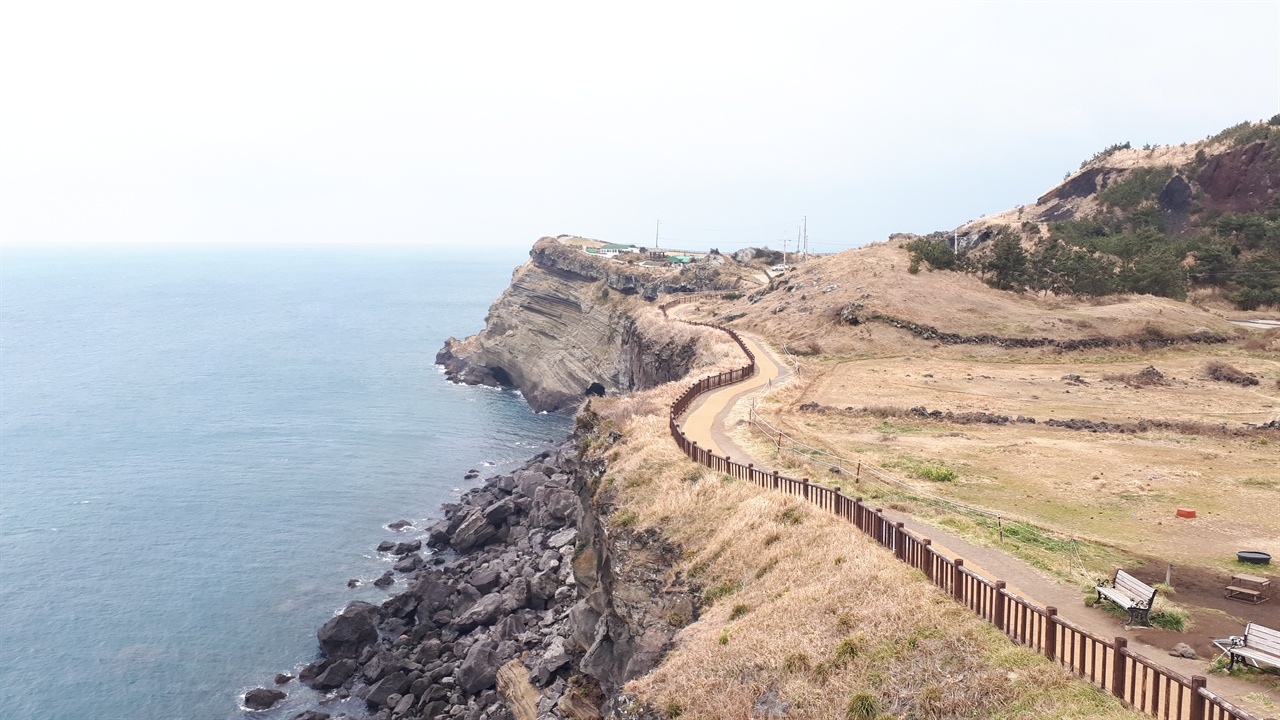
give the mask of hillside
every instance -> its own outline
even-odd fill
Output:
[[[1132,148],[1127,142],[1109,147],[1082,163],[1081,169],[1031,203],[969,223],[953,231],[917,239],[913,246],[913,265],[976,272],[995,287],[1068,295],[1098,296],[1121,292],[1146,293],[1245,310],[1280,306],[1280,118],[1263,123],[1242,123],[1198,143]]]
[[[1280,437],[1280,331],[1239,327],[1241,292],[1275,289],[1243,271],[1270,263],[1276,219],[1273,125],[1247,125],[1200,145],[1102,152],[1039,204],[967,227],[957,255],[943,236],[902,236],[767,274],[770,252],[707,253],[684,267],[589,256],[573,238],[540,239],[476,337],[449,341],[439,358],[454,380],[519,386],[536,410],[592,402],[579,412],[574,483],[582,516],[572,562],[572,637],[522,661],[530,669],[554,660],[559,673],[506,676],[497,686],[514,717],[714,718],[719,717],[1133,717],[1122,705],[1034,653],[1021,651],[868,539],[824,513],[685,459],[668,434],[669,407],[693,379],[741,366],[741,351],[722,334],[667,318],[654,302],[683,298],[672,317],[731,327],[761,342],[793,367],[791,376],[722,411],[707,400],[714,441],[737,460],[838,487],[979,553],[985,566],[1031,578],[1066,618],[1077,618],[1100,637],[1124,636],[1150,660],[1190,676],[1214,672],[1212,639],[1240,633],[1246,620],[1280,628],[1280,604],[1247,605],[1223,598],[1224,582],[1241,570],[1280,577],[1234,561],[1237,549],[1280,553],[1280,475],[1273,456]],[[1162,588],[1150,628],[1130,628],[1101,608],[1089,607],[1094,585],[1120,567]],[[1271,675],[1213,673],[1210,688],[1264,718],[1280,707],[1280,684]],[[1231,257],[1232,273],[1213,286],[1198,284],[1212,247]],[[1146,287],[1170,292],[1115,292],[1140,278],[1166,280],[1171,256],[1182,284]],[[1194,201],[1177,217],[1161,208],[1181,181]],[[1197,659],[1162,657],[1181,643],[1196,651]],[[1234,174],[1236,190],[1223,195],[1214,179]]]

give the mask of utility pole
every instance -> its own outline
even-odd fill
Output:
[[[807,231],[807,215],[802,219],[803,225],[804,251],[804,256],[807,260],[809,253],[809,249]]]
[[[659,249],[660,222],[660,218],[657,222],[657,226],[655,232],[655,247],[654,245],[655,250]]]

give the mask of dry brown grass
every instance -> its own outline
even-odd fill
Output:
[[[1277,359],[1225,350],[1220,357],[1239,369],[1269,380],[1259,386],[1246,387],[1204,379],[1205,350],[1168,352],[1143,357],[1091,355],[1049,363],[1025,353],[971,357],[955,352],[921,350],[918,354],[851,359],[807,359],[805,380],[775,393],[776,402],[760,403],[760,412],[789,434],[843,456],[895,469],[905,479],[916,465],[941,460],[958,472],[955,482],[929,484],[928,490],[963,503],[1022,518],[1063,535],[1140,553],[1156,547],[1162,558],[1211,568],[1231,563],[1237,543],[1256,543],[1266,552],[1280,553],[1280,523],[1271,509],[1278,500],[1273,481],[1280,482],[1275,462],[1278,431],[1246,428],[1280,418],[1280,398],[1269,379],[1280,376]],[[902,408],[919,405],[944,410],[1035,416],[1037,424],[960,425],[891,413],[800,412],[797,408],[808,401],[836,407]],[[777,463],[785,472],[824,477],[827,469],[790,457],[774,458],[773,447],[745,429],[732,437],[763,463]],[[1104,378],[1136,374],[1153,361],[1167,377],[1169,384],[1134,387]],[[1092,432],[1044,426],[1047,418],[1105,421],[1126,432]],[[1193,527],[1172,518],[1176,507],[1195,507],[1202,517]],[[1084,384],[1062,380],[1064,375],[1080,375]]]
[[[1018,648],[849,525],[799,501],[727,479],[689,462],[668,439],[665,412],[649,415],[618,413],[611,400],[597,403],[603,414],[619,418],[624,435],[603,484],[616,489],[618,506],[635,515],[636,526],[657,526],[686,549],[682,571],[700,585],[707,602],[700,619],[681,631],[674,650],[657,670],[626,687],[647,703],[683,718],[748,718],[755,699],[772,688],[791,705],[788,718],[844,718],[854,695],[866,692],[881,714],[922,717],[985,716],[1136,717],[1105,696],[1030,651]],[[672,389],[650,391],[654,398],[674,396]],[[637,399],[632,408],[659,403]]]
[[[1001,337],[1046,337],[1061,340],[1101,336],[1117,338],[1153,338],[1153,331],[1175,338],[1201,331],[1230,335],[1235,327],[1210,311],[1170,299],[1132,295],[1098,298],[1042,297],[991,290],[977,276],[952,272],[907,273],[908,252],[896,241],[811,259],[787,274],[792,290],[776,289],[753,304],[744,299],[726,302],[714,296],[700,300],[708,318],[744,314],[732,325],[757,332],[779,346],[815,342],[825,355],[866,352],[869,335],[885,335],[888,347],[896,346],[900,352],[914,343],[907,332],[890,329],[887,335],[879,322],[854,327],[838,325],[832,320],[839,309],[851,303],[860,303],[869,311],[963,335],[990,334]],[[934,343],[916,340],[920,347],[928,348]],[[771,312],[780,305],[788,308],[780,313]],[[800,306],[809,306],[811,312],[800,312]],[[1058,354],[1049,349],[1046,358]]]

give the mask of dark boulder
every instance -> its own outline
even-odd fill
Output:
[[[427,544],[433,547],[440,548],[448,545],[451,537],[450,532],[450,522],[446,519],[432,525],[428,530],[428,535]]]
[[[514,479],[515,487],[513,492],[517,495],[532,499],[536,493],[537,489],[545,485],[548,481],[548,477],[544,474],[540,472],[533,472],[526,470],[515,472]]]
[[[418,538],[410,541],[396,543],[391,551],[395,555],[399,556],[420,550],[422,546],[422,542]]]
[[[465,552],[471,549],[482,546],[498,534],[496,528],[487,522],[481,512],[473,510],[458,527],[457,531],[453,533],[451,543],[458,552]]]
[[[613,689],[621,687],[628,678],[626,671],[628,663],[635,653],[636,643],[626,622],[615,614],[611,612],[600,618],[596,626],[594,639],[580,663],[579,668],[585,673],[598,679],[604,688]]]
[[[255,710],[265,710],[270,708],[275,705],[278,701],[287,697],[286,693],[278,690],[265,688],[257,688],[247,692],[244,697],[244,704],[248,709]]]
[[[493,488],[504,493],[509,494],[515,489],[516,485],[514,477],[510,475],[504,475],[493,478],[490,483]]]
[[[377,579],[373,583],[375,587],[384,588],[394,584],[394,575],[392,571],[387,571]]]
[[[484,517],[487,522],[496,526],[508,517],[516,512],[516,503],[509,497],[502,499],[487,506],[484,511]]]
[[[375,621],[377,610],[372,604],[357,601],[351,603],[338,615],[331,619],[322,626],[317,634],[322,654],[330,659],[355,658],[365,649],[378,640],[378,633]]]
[[[392,550],[397,544],[390,541],[383,541],[378,544],[376,550],[379,552],[388,552]]]
[[[293,680],[295,678],[291,675],[286,673],[282,673],[275,676],[275,682],[277,685],[281,684],[285,684]]]
[[[459,630],[464,631],[479,625],[491,625],[497,618],[502,609],[504,598],[501,593],[492,593],[481,598],[465,612],[458,616],[454,623]]]
[[[380,605],[382,616],[386,618],[407,618],[414,613],[420,601],[417,595],[411,591],[392,596]]]
[[[412,525],[410,521],[403,519],[390,523],[387,527],[392,530],[401,530]]]
[[[563,638],[557,636],[552,638],[542,656],[534,660],[530,675],[530,681],[540,687],[545,687],[552,676],[559,670],[571,662],[572,658],[567,649]]]
[[[508,614],[528,606],[530,600],[529,583],[525,577],[517,577],[505,588],[500,593],[502,598],[501,613]]]
[[[542,571],[533,576],[528,583],[530,606],[536,609],[544,609],[547,603],[551,601],[560,585],[560,581],[556,573],[552,571]]]
[[[331,717],[329,713],[313,710],[308,710],[294,716],[289,720],[327,720]]]
[[[393,695],[400,695],[409,688],[412,682],[404,672],[398,671],[387,676],[371,687],[369,692],[365,699],[369,709],[373,710],[386,705],[389,697]]]
[[[300,682],[309,683],[321,674],[331,663],[331,661],[325,660],[321,660],[305,665],[300,669],[298,678]]]
[[[353,659],[344,658],[333,663],[323,672],[311,682],[311,686],[319,690],[330,690],[341,686],[354,675],[358,667],[357,663]]]
[[[416,553],[412,553],[407,555],[393,565],[395,571],[403,573],[411,572],[422,566],[423,562],[422,556]]]
[[[428,617],[436,611],[448,606],[450,597],[455,593],[454,589],[447,581],[442,573],[432,570],[421,574],[412,587],[410,592],[420,599],[418,617]]]
[[[499,571],[494,568],[482,568],[472,573],[468,580],[470,584],[482,593],[488,593],[497,587],[499,579]]]
[[[499,642],[489,639],[485,639],[475,644],[469,649],[465,658],[456,671],[456,678],[460,689],[469,694],[474,694],[493,686],[496,681],[497,672],[502,663],[498,650]]]
[[[533,526],[548,529],[558,529],[577,520],[578,498],[572,491],[565,488],[542,486],[535,491],[534,500],[530,521]]]

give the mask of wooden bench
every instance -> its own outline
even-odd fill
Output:
[[[1257,667],[1259,662],[1280,668],[1280,632],[1254,623],[1249,623],[1246,627],[1244,637],[1229,637],[1229,645],[1224,645],[1223,650],[1230,655],[1229,671],[1237,660],[1252,664]]]
[[[1157,593],[1156,589],[1138,580],[1121,569],[1117,570],[1109,585],[1104,581],[1094,588],[1098,594],[1098,603],[1106,599],[1129,612],[1129,625],[1149,626],[1149,614]]]

